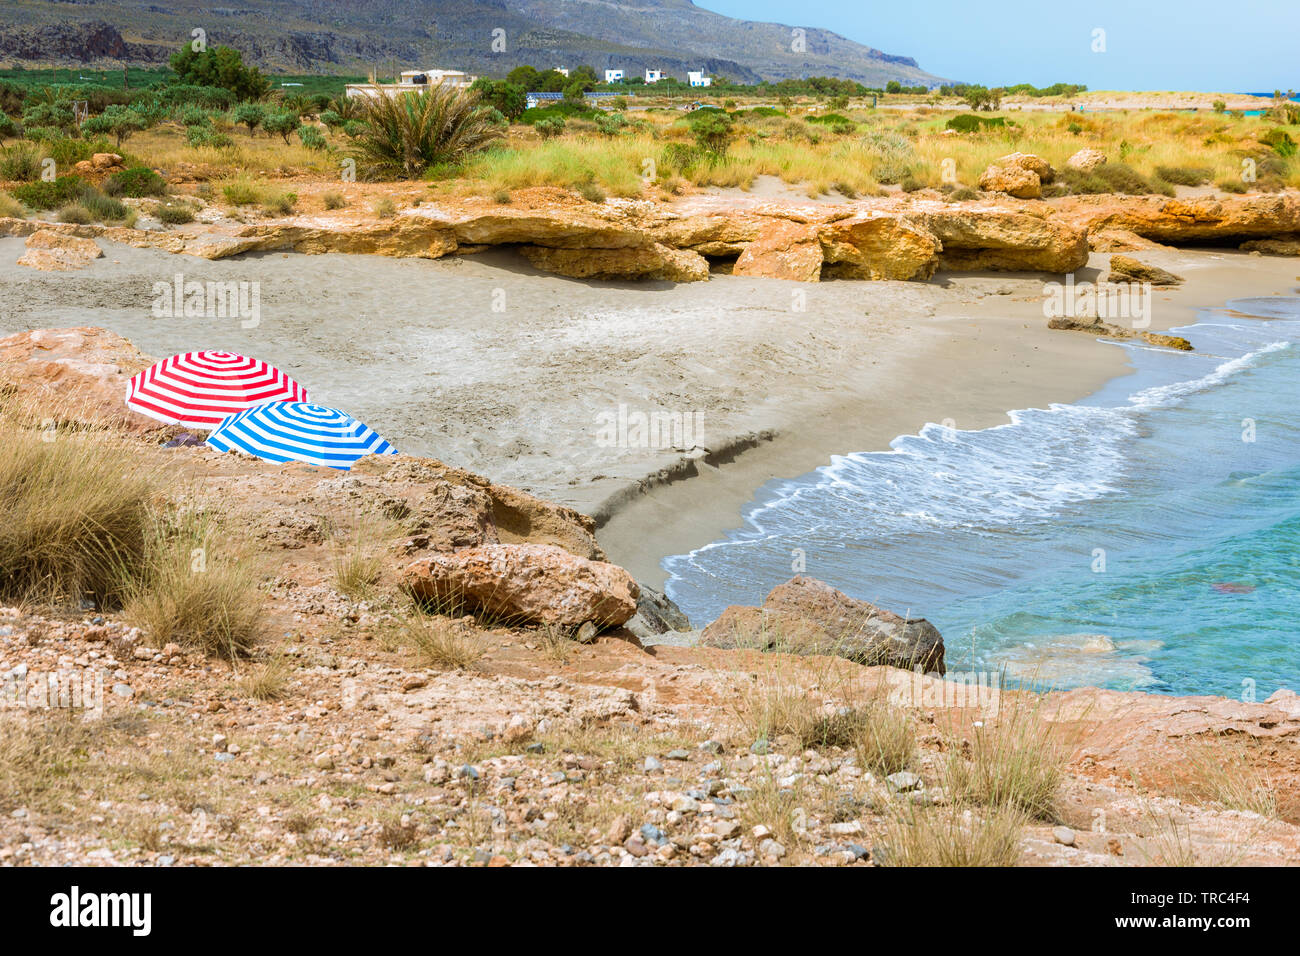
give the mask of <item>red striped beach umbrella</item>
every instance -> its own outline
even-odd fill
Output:
[[[226,417],[256,406],[279,401],[300,402],[308,400],[306,389],[286,374],[268,363],[231,352],[209,350],[173,355],[134,375],[128,385],[126,404],[132,409],[162,422],[211,431]]]

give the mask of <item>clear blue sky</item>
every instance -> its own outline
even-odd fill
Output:
[[[698,6],[737,18],[825,28],[888,53],[914,57],[922,68],[937,75],[991,86],[1022,82],[1044,85],[1059,81],[1086,83],[1090,89],[1261,91],[1300,87],[1300,0],[1096,0],[1092,2],[1057,2],[1038,0],[1000,0],[996,3],[955,0],[806,0],[795,5],[785,0],[693,0]],[[1093,29],[1100,27],[1106,31],[1106,53],[1091,52]]]

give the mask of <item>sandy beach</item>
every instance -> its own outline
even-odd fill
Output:
[[[508,251],[437,261],[338,255],[263,254],[213,262],[99,241],[106,255],[75,276],[40,274],[16,265],[23,240],[0,239],[0,332],[81,325],[109,327],[155,356],[197,348],[226,348],[275,362],[310,387],[313,400],[344,408],[377,428],[402,450],[438,458],[593,515],[608,556],[652,587],[662,583],[661,557],[702,545],[738,522],[739,510],[764,481],[806,473],[842,453],[886,448],[891,439],[937,421],[965,430],[1000,423],[1009,409],[1078,400],[1126,369],[1125,351],[1085,335],[1047,330],[1042,308],[1045,277],[1019,274],[945,274],[925,282],[834,281],[811,285],[723,275],[695,284],[587,282],[540,274]],[[1188,324],[1196,311],[1238,296],[1289,292],[1297,279],[1294,261],[1226,251],[1151,251],[1143,258],[1187,277],[1183,287],[1155,292],[1152,328]],[[260,322],[250,329],[231,317],[158,318],[152,312],[154,282],[170,283],[179,271],[187,281],[259,281]],[[619,419],[657,412],[686,416],[697,425],[678,448],[639,447],[635,435],[604,435],[601,424]],[[1094,254],[1080,281],[1103,277],[1109,256]]]

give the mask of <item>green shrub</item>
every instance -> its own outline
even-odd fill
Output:
[[[178,121],[185,127],[211,126],[212,116],[209,111],[199,106],[191,105],[182,108],[178,114]]]
[[[343,128],[346,135],[351,139],[356,139],[362,135],[368,127],[364,121],[357,119],[346,121]]]
[[[106,193],[113,196],[125,196],[133,198],[141,198],[149,196],[159,196],[166,193],[166,184],[162,177],[152,169],[142,166],[135,166],[114,173],[105,180],[103,188]]]
[[[983,117],[973,114],[960,114],[948,120],[946,128],[965,133],[977,132],[994,127],[1001,127],[1007,125],[1006,119],[1002,117]]]
[[[1157,176],[1164,181],[1175,185],[1196,186],[1206,183],[1212,178],[1213,170],[1203,167],[1175,166],[1157,165],[1156,171]]]
[[[524,110],[519,118],[522,123],[533,125],[544,120],[574,118],[590,118],[595,110],[582,102],[574,102],[561,100],[545,107],[535,107]]]
[[[222,190],[225,200],[232,205],[240,206],[253,204],[260,201],[260,193],[256,186],[247,180],[236,180],[224,185]]]
[[[661,165],[664,169],[682,174],[687,174],[706,159],[705,151],[697,146],[674,142],[666,145],[661,156]]]
[[[219,149],[226,149],[233,145],[232,139],[227,135],[208,127],[198,126],[188,128],[186,137],[188,145],[195,148],[204,147]]]
[[[1173,187],[1167,182],[1149,180],[1138,171],[1123,163],[1107,163],[1089,172],[1066,167],[1058,171],[1058,182],[1044,191],[1046,195],[1089,194],[1119,194],[1134,195],[1155,194],[1174,195]]]
[[[60,208],[78,198],[85,184],[80,177],[72,175],[58,178],[52,181],[39,180],[34,182],[22,184],[13,188],[12,192],[15,198],[29,207],[38,210],[48,210]]]
[[[1247,184],[1238,179],[1228,179],[1220,181],[1216,184],[1218,189],[1227,192],[1237,194],[1245,194],[1248,190]]]
[[[307,125],[298,127],[297,134],[303,146],[315,150],[321,150],[325,148],[327,144],[324,136],[318,127]]]
[[[162,222],[169,224],[184,224],[194,220],[194,212],[189,205],[177,202],[171,203],[158,203],[153,210],[154,216]]]
[[[331,109],[323,111],[319,117],[320,121],[325,124],[328,129],[334,131],[344,126],[345,122],[344,118],[337,112]]]
[[[114,148],[108,140],[101,138],[93,140],[65,138],[60,138],[46,145],[45,154],[55,160],[58,169],[68,168],[83,160],[88,160],[96,153],[106,153],[113,152]]]
[[[146,120],[140,113],[122,105],[115,105],[108,106],[101,114],[87,119],[81,126],[82,133],[103,134],[113,135],[116,141],[116,145],[119,149],[123,141],[136,132],[145,129],[149,125]]]
[[[254,134],[256,127],[262,124],[266,114],[264,109],[261,105],[254,103],[242,103],[233,110],[230,117],[233,123],[246,126],[249,131],[250,136]]]
[[[625,129],[628,124],[626,117],[618,113],[608,113],[596,117],[595,124],[598,132],[606,136],[615,136]]]
[[[262,204],[264,211],[277,215],[288,215],[293,212],[298,198],[295,192],[284,192],[271,194],[265,198]]]
[[[284,111],[266,115],[261,123],[268,134],[277,134],[281,135],[286,145],[290,143],[290,137],[297,129],[299,125],[299,117],[295,113]]]
[[[80,193],[79,202],[90,214],[94,221],[115,221],[127,218],[129,208],[119,200],[105,194],[92,186],[86,186]]]
[[[691,132],[698,146],[716,158],[720,158],[726,154],[733,136],[733,120],[726,114],[717,110],[697,110],[691,117],[689,124]]]
[[[1270,147],[1281,157],[1288,158],[1295,155],[1297,150],[1297,144],[1285,129],[1273,128],[1259,138],[1261,143]]]
[[[456,164],[472,154],[482,151],[502,137],[502,130],[484,115],[475,96],[441,84],[425,92],[368,98],[363,107],[367,128],[357,140],[356,151],[370,175],[419,178],[428,168],[442,164]]]
[[[534,124],[534,128],[543,139],[550,139],[563,134],[566,128],[566,123],[563,117],[555,117],[538,121]]]
[[[19,182],[28,182],[38,178],[41,171],[41,157],[39,152],[33,145],[18,143],[5,150],[0,159],[0,179]]]
[[[88,224],[94,221],[94,217],[86,207],[79,203],[73,203],[61,208],[58,214],[60,222],[75,224]]]

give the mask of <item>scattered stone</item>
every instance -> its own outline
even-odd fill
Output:
[[[923,788],[923,780],[913,772],[901,771],[890,775],[885,778],[888,785],[893,792],[908,792]]]
[[[1090,172],[1108,161],[1104,152],[1091,148],[1084,148],[1075,153],[1067,159],[1066,166],[1085,172]]]
[[[1173,286],[1181,284],[1184,280],[1181,276],[1155,266],[1143,263],[1129,256],[1113,254],[1110,261],[1110,272],[1107,281],[1111,283],[1149,283],[1154,286]]]
[[[1064,826],[1058,826],[1053,829],[1053,837],[1058,844],[1071,847],[1075,845],[1076,836],[1074,832],[1071,828]]]

